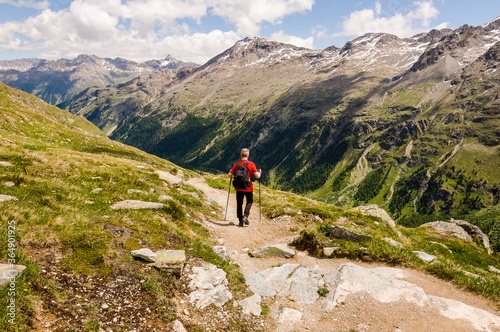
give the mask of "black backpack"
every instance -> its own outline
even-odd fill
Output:
[[[239,161],[237,164],[239,164],[234,173],[233,185],[235,189],[246,189],[250,188],[251,184],[250,180],[249,171],[247,166],[248,160],[247,162],[243,162],[242,166]]]

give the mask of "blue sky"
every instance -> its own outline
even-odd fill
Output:
[[[500,0],[412,0],[247,0],[0,0],[0,60],[33,57],[49,59],[72,58],[80,54],[94,54],[101,57],[120,57],[137,61],[164,58],[169,54],[180,60],[202,63],[230,47],[238,40],[248,36],[260,36],[309,48],[320,49],[332,46],[342,47],[347,41],[368,32],[384,32],[406,37],[435,28],[457,28],[465,24],[476,26],[491,21],[500,15]]]

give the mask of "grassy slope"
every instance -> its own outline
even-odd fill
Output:
[[[16,262],[29,267],[16,284],[17,317],[14,330],[25,330],[32,325],[41,305],[42,289],[48,289],[55,297],[56,308],[65,304],[69,297],[60,292],[61,281],[41,273],[40,263],[47,267],[50,258],[61,252],[64,257],[54,267],[56,271],[71,271],[85,275],[112,276],[125,269],[157,286],[153,294],[153,302],[164,303],[175,294],[176,277],[155,273],[144,275],[142,263],[132,260],[129,251],[145,246],[154,249],[187,249],[190,257],[201,257],[225,269],[233,285],[237,285],[242,281],[234,266],[218,258],[210,249],[207,231],[196,222],[202,213],[220,212],[219,207],[211,205],[201,199],[201,194],[185,184],[179,189],[167,186],[151,171],[158,170],[180,170],[169,162],[108,139],[94,126],[86,120],[51,106],[28,94],[0,85],[0,160],[12,163],[12,167],[0,166],[1,194],[15,196],[18,200],[1,203],[0,215],[2,234],[7,234],[7,222],[16,222]],[[137,199],[156,202],[160,195],[169,195],[175,199],[166,203],[166,207],[157,211],[139,210],[110,210],[110,203],[127,199]],[[0,330],[8,330],[14,327],[7,322],[6,310],[7,292],[6,287],[0,294]],[[132,237],[126,240],[103,229],[106,224],[124,226],[132,231]],[[85,325],[76,328],[93,330],[96,319],[90,306],[86,308]],[[0,262],[7,262],[7,237],[0,237]],[[174,318],[175,305],[161,308],[160,313],[166,322]],[[143,190],[145,194],[127,194],[128,189]],[[103,188],[102,193],[92,194],[94,188]],[[13,187],[3,186],[8,182],[15,182]],[[183,176],[193,176],[190,171]]]

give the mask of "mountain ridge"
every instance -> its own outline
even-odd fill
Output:
[[[112,84],[124,83],[137,76],[148,75],[162,69],[173,69],[187,67],[198,67],[196,64],[181,61],[169,56],[161,60],[152,60],[140,63],[120,58],[101,58],[95,55],[82,54],[73,59],[46,60],[42,59],[27,59],[0,61],[0,81],[14,87],[35,95],[52,104],[57,105],[72,98],[87,88],[93,86],[104,86]]]
[[[403,224],[415,226],[427,221],[452,217],[474,219],[488,235],[496,234],[490,212],[499,211],[498,192],[500,175],[494,167],[499,161],[498,144],[499,112],[495,107],[499,90],[498,73],[493,69],[500,33],[497,19],[479,27],[463,26],[455,30],[435,30],[403,39],[387,34],[367,34],[354,39],[340,49],[311,50],[258,38],[244,39],[197,69],[181,71],[163,82],[160,72],[133,82],[141,83],[90,89],[63,106],[71,112],[86,117],[115,139],[170,160],[185,167],[226,172],[242,147],[250,147],[256,163],[266,170],[264,178],[268,185],[310,196],[347,207],[373,202],[383,207]],[[490,61],[489,70],[480,75],[482,61]]]

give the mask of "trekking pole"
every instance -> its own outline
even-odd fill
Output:
[[[259,179],[259,207],[260,213],[259,220],[261,223],[262,212],[261,197],[261,193],[260,178]]]
[[[230,190],[232,178],[231,176],[229,183],[228,192],[227,206],[226,204],[225,219],[224,218],[225,222],[227,218],[227,213],[229,200],[230,194]]]

